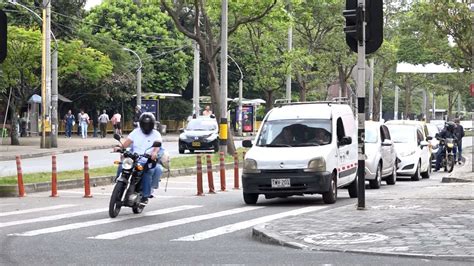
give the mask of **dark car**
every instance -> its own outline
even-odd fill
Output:
[[[214,150],[216,153],[219,149],[219,141],[218,126],[217,122],[215,118],[207,117],[198,117],[190,121],[185,129],[180,130],[181,133],[179,137],[179,153],[181,154],[188,150],[192,153],[196,150]]]

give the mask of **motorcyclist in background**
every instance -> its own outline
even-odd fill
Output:
[[[438,134],[437,134],[436,138],[444,138],[442,139],[451,138],[456,139],[454,132],[455,125],[454,122],[447,122],[444,129]],[[440,170],[443,154],[445,153],[446,149],[445,145],[444,145],[439,148],[437,153],[436,156],[436,163],[435,172]]]
[[[131,152],[139,154],[143,154],[152,146],[155,141],[162,143],[162,136],[158,131],[154,129],[156,120],[153,114],[148,112],[142,113],[138,121],[139,127],[135,128],[127,137],[123,144],[123,148],[127,148],[131,146]],[[142,199],[142,203],[147,204],[151,194],[152,183],[156,189],[162,172],[161,166],[157,163],[156,167],[149,169],[142,177],[142,191],[143,195]],[[160,147],[154,147],[147,152],[151,152],[151,158],[153,161],[157,161],[163,149]],[[119,168],[119,173],[121,172]]]

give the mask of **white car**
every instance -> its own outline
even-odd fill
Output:
[[[365,165],[365,179],[369,181],[370,188],[375,189],[380,188],[382,179],[384,179],[388,185],[394,185],[396,182],[397,158],[393,142],[391,139],[390,133],[387,127],[379,122],[367,121],[365,124],[365,152],[366,156]]]
[[[399,176],[411,176],[412,181],[419,181],[420,177],[429,178],[431,171],[431,164],[430,160],[431,154],[428,141],[424,140],[423,133],[415,125],[387,124],[389,130],[394,143],[397,156],[399,160],[397,174]]]
[[[357,180],[356,176],[358,152],[357,143],[357,133],[354,115],[349,105],[338,103],[293,103],[273,108],[266,116],[263,121],[255,140],[255,145],[249,140],[243,141],[243,146],[252,148],[246,153],[242,175],[243,195],[245,204],[256,204],[259,194],[263,194],[267,198],[319,193],[323,195],[323,201],[328,204],[336,202],[338,188],[347,186],[350,198],[357,197]]]

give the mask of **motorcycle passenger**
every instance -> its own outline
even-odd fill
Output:
[[[438,134],[437,133],[437,138],[441,138],[445,139],[447,138],[451,138],[455,139],[454,129],[456,125],[452,122],[447,122],[444,129]],[[442,158],[446,150],[446,145],[444,145],[439,148],[437,153],[436,156],[436,166],[434,172],[439,171],[441,164]]]
[[[127,137],[123,144],[123,148],[128,148],[131,144],[131,152],[139,154],[143,154],[152,146],[155,141],[162,142],[162,136],[158,131],[154,129],[156,120],[153,114],[148,112],[141,113],[139,120],[139,127],[135,128]],[[155,185],[163,172],[161,168],[158,164],[156,167],[147,170],[147,171],[142,177],[142,192],[143,196],[141,202],[147,204],[151,194],[152,180]],[[158,159],[160,150],[163,150],[159,147],[155,147],[147,151],[151,153],[151,159],[155,161]]]

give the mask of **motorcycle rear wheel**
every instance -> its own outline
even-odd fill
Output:
[[[133,212],[134,214],[138,214],[142,213],[143,209],[144,209],[145,205],[140,204],[137,206],[132,207]]]
[[[109,215],[112,219],[113,218],[117,217],[120,212],[122,205],[122,200],[123,194],[125,190],[126,185],[122,182],[117,182],[112,193],[109,204]]]

